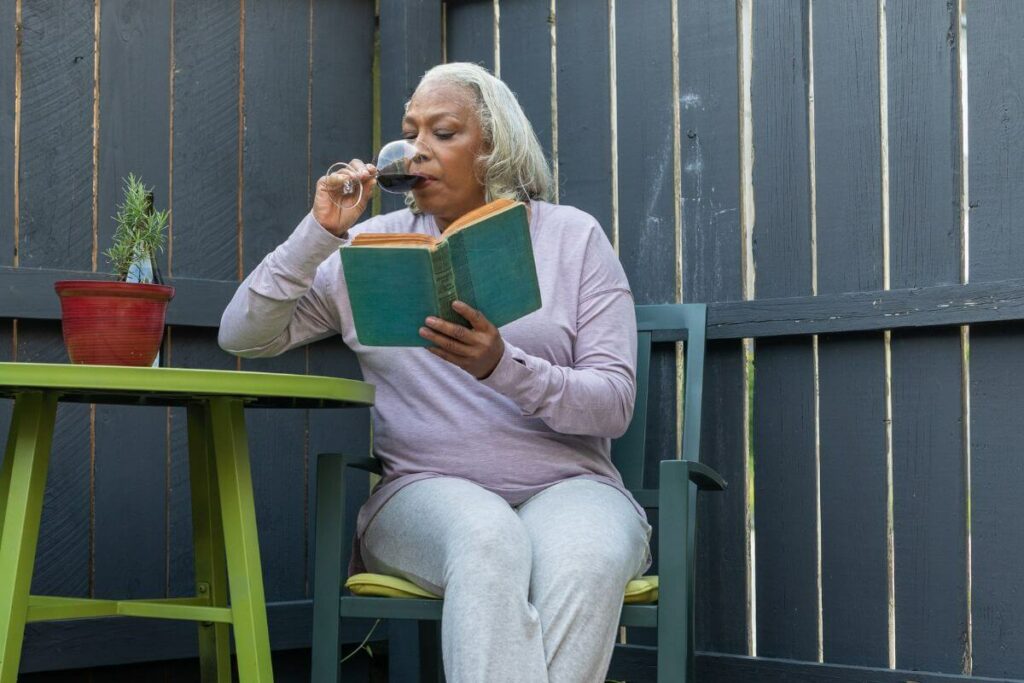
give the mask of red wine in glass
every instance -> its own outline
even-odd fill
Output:
[[[390,142],[382,147],[374,164],[377,170],[376,178],[378,186],[384,191],[397,194],[402,194],[410,191],[425,177],[412,171],[412,166],[422,154],[415,144],[408,140],[401,139]],[[334,194],[339,197],[340,202],[332,199],[339,208],[351,208],[359,204],[362,198],[362,185],[352,180],[346,180]],[[326,175],[330,176],[334,173],[352,169],[346,162],[337,162],[329,168]]]

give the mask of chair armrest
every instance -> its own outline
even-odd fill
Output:
[[[372,456],[357,456],[334,453],[320,453],[317,458],[340,458],[342,462],[342,467],[350,467],[378,475],[382,475],[382,466],[379,460]]]
[[[704,464],[698,462],[688,461],[684,461],[687,463],[688,473],[690,481],[697,485],[699,490],[714,490],[721,491],[726,489],[728,485],[726,481],[715,470]]]

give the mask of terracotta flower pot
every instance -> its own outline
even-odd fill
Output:
[[[63,337],[71,362],[75,364],[89,364],[143,366],[153,365],[163,337],[166,307],[174,293],[173,287],[164,285],[85,280],[67,280],[55,282],[55,289],[61,301]]]

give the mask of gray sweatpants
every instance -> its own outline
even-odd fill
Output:
[[[604,680],[611,657],[625,585],[649,566],[648,541],[651,529],[624,495],[606,484],[578,478],[554,485],[515,508],[496,495],[464,479],[434,478],[409,484],[388,501],[369,526],[363,538],[363,556],[368,570],[402,577],[444,597],[441,644],[448,683],[592,683]]]

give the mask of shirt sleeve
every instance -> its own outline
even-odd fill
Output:
[[[277,355],[291,348],[341,332],[337,307],[332,304],[329,296],[331,276],[324,262],[349,240],[335,237],[320,225],[310,213],[299,224],[288,239],[267,256],[240,285],[222,316],[218,340],[224,350],[243,357],[260,357]]]
[[[481,382],[514,401],[525,416],[539,418],[557,432],[616,438],[626,432],[632,416],[636,387],[637,332],[633,299],[620,264],[603,234],[599,229],[588,245],[581,278],[572,367],[558,366],[543,358],[531,355],[506,342],[504,353],[492,373]]]

